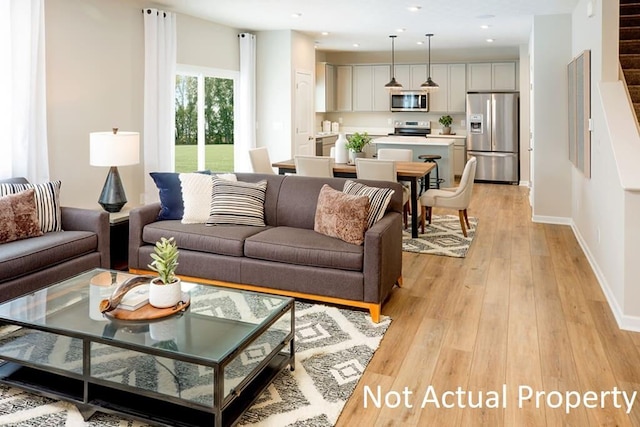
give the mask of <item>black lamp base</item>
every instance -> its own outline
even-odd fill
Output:
[[[119,174],[117,167],[113,166],[110,169],[104,184],[98,203],[102,206],[105,211],[113,213],[114,212],[119,212],[127,202],[125,192]]]

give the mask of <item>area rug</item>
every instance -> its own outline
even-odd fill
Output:
[[[425,233],[419,234],[418,238],[412,238],[410,232],[403,232],[403,251],[425,254],[437,255],[462,258],[465,257],[475,235],[478,219],[474,217],[469,217],[470,229],[467,230],[467,237],[463,236],[458,216],[454,215],[434,215],[431,224],[426,224]]]
[[[284,369],[241,419],[238,426],[333,426],[380,343],[392,320],[383,316],[380,324],[373,323],[368,313],[315,304],[296,302],[295,308],[296,326],[295,335],[296,357],[295,371]],[[155,358],[150,362],[148,357],[128,354],[123,350],[118,354],[105,353],[101,365],[102,377],[139,385],[144,373],[145,388],[154,389],[174,389],[177,376],[181,377],[176,390],[183,396],[192,396],[195,401],[207,401],[211,396],[197,396],[203,390],[210,390],[211,371],[204,369],[189,369],[163,358]],[[16,388],[0,385],[0,425],[17,427],[54,426],[98,426],[141,427],[147,424],[98,412],[86,423],[74,405],[28,393]],[[30,342],[15,343],[22,351],[39,352],[45,357],[66,358],[72,370],[79,350],[58,338],[49,344],[41,337]],[[249,347],[238,360],[249,360],[255,352],[265,350]],[[64,355],[59,355],[62,348]]]

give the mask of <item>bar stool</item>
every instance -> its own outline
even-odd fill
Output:
[[[435,163],[435,168],[436,176],[435,180],[430,180],[435,184],[435,188],[440,188],[440,183],[444,181],[439,178],[439,170],[437,160],[442,158],[441,155],[429,154],[418,155],[418,159],[424,160],[424,162],[428,162]],[[423,178],[422,189],[421,193],[432,187],[430,181],[427,186],[427,184]]]

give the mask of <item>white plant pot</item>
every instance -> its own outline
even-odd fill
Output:
[[[159,278],[156,278],[151,281],[149,288],[149,304],[157,308],[166,308],[175,306],[181,300],[182,296],[181,281],[179,278],[174,282],[170,284],[162,284]]]

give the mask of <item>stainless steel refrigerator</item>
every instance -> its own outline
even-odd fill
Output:
[[[519,182],[519,92],[483,93],[470,93],[467,96],[467,158],[476,157],[477,161],[475,181],[485,181],[515,183]]]

